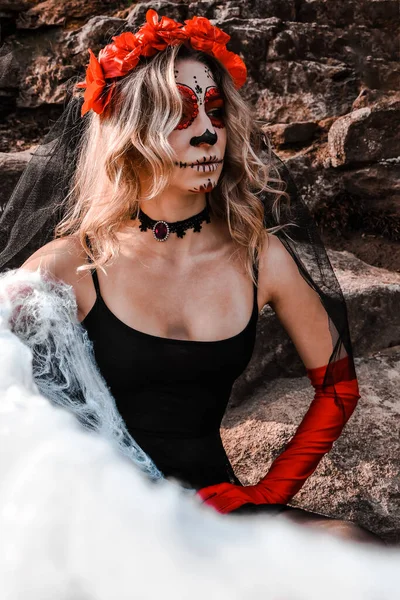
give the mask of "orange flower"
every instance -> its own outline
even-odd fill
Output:
[[[142,42],[142,55],[147,56],[152,56],[158,51],[163,51],[169,45],[176,45],[186,40],[187,36],[182,28],[182,24],[168,17],[163,16],[160,21],[156,11],[151,9],[146,12],[146,24],[141,27],[136,34],[137,38]]]
[[[226,47],[220,44],[215,44],[213,48],[213,55],[223,64],[230,74],[234,82],[234,84],[237,89],[243,86],[247,77],[247,69],[245,64],[238,54],[227,50]]]
[[[142,50],[142,44],[132,32],[126,32],[112,38],[114,43],[108,45],[99,52],[99,61],[102,67],[104,73],[106,78],[119,77],[125,75],[130,71],[137,66]]]
[[[91,49],[89,49],[90,61],[86,71],[86,78],[85,82],[79,83],[75,87],[82,88],[86,88],[84,95],[84,104],[82,105],[81,114],[82,117],[92,108],[96,113],[101,114],[109,103],[110,101],[115,84],[114,83],[104,95],[104,91],[106,84],[102,68]]]
[[[230,36],[217,27],[212,25],[208,19],[204,17],[198,17],[196,16],[189,20],[185,20],[186,25],[183,28],[190,40],[192,47],[197,50],[210,53],[212,52],[214,44],[221,44],[226,45],[230,39]]]

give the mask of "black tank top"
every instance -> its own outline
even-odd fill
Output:
[[[257,286],[253,283],[254,293],[253,310],[247,325],[242,331],[233,337],[216,341],[196,341],[171,339],[152,335],[134,329],[119,320],[109,309],[102,298],[96,270],[91,270],[97,297],[94,305],[81,324],[85,328],[92,343],[97,364],[115,399],[118,409],[134,439],[151,458],[165,476],[179,479],[183,485],[197,489],[222,482],[240,483],[236,477],[223,447],[219,430],[235,379],[242,373],[250,361],[253,352],[258,317]]]

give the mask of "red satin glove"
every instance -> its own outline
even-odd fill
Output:
[[[360,397],[357,379],[346,379],[347,374],[351,372],[349,359],[346,357],[335,362],[335,372],[342,374],[340,380],[322,390],[322,385],[327,365],[314,369],[307,369],[307,374],[315,390],[314,399],[294,435],[282,453],[276,458],[267,474],[256,486],[240,486],[228,483],[222,483],[200,489],[197,494],[204,502],[222,513],[228,513],[247,503],[258,504],[286,504],[300,489],[309,476],[313,473],[324,455],[330,450],[353,412]],[[335,393],[339,402],[335,404]]]

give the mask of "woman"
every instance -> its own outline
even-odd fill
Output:
[[[346,326],[341,331],[322,302],[323,288],[312,289],[312,276],[276,234],[299,226],[297,221],[266,229],[266,209],[257,194],[262,190],[274,198],[273,213],[278,219],[289,196],[277,188],[279,177],[271,177],[272,167],[259,159],[260,147],[252,115],[237,91],[247,76],[242,59],[225,49],[229,36],[203,18],[195,17],[183,25],[149,10],[146,24],[135,34],[120,34],[96,56],[91,54],[85,82],[77,86],[85,89],[82,117],[88,121],[69,194],[69,209],[55,231],[58,238],[41,247],[21,265],[27,270],[43,269],[74,288],[80,322],[92,340],[96,360],[132,436],[165,474],[196,490],[202,500],[222,513],[272,512],[297,522],[324,527],[342,536],[372,543],[380,539],[357,525],[286,506],[338,437],[354,409],[359,396],[350,343],[344,344]],[[293,341],[317,394],[293,439],[258,485],[243,487],[231,468],[218,431],[234,380],[243,372],[252,355],[258,314],[265,304],[271,305]]]

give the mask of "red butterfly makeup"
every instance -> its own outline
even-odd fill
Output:
[[[194,90],[185,84],[176,84],[179,90],[183,101],[183,112],[181,120],[175,129],[185,129],[191,125],[199,112],[198,97]],[[214,127],[220,128],[224,128],[223,113],[224,102],[220,92],[217,87],[213,86],[207,88],[204,98],[204,102],[205,112],[209,115],[211,122]]]
[[[181,84],[176,84],[179,90],[183,101],[183,112],[181,120],[176,129],[184,129],[191,125],[194,120],[198,114],[199,110],[197,99],[197,96],[193,90],[188,86]]]

